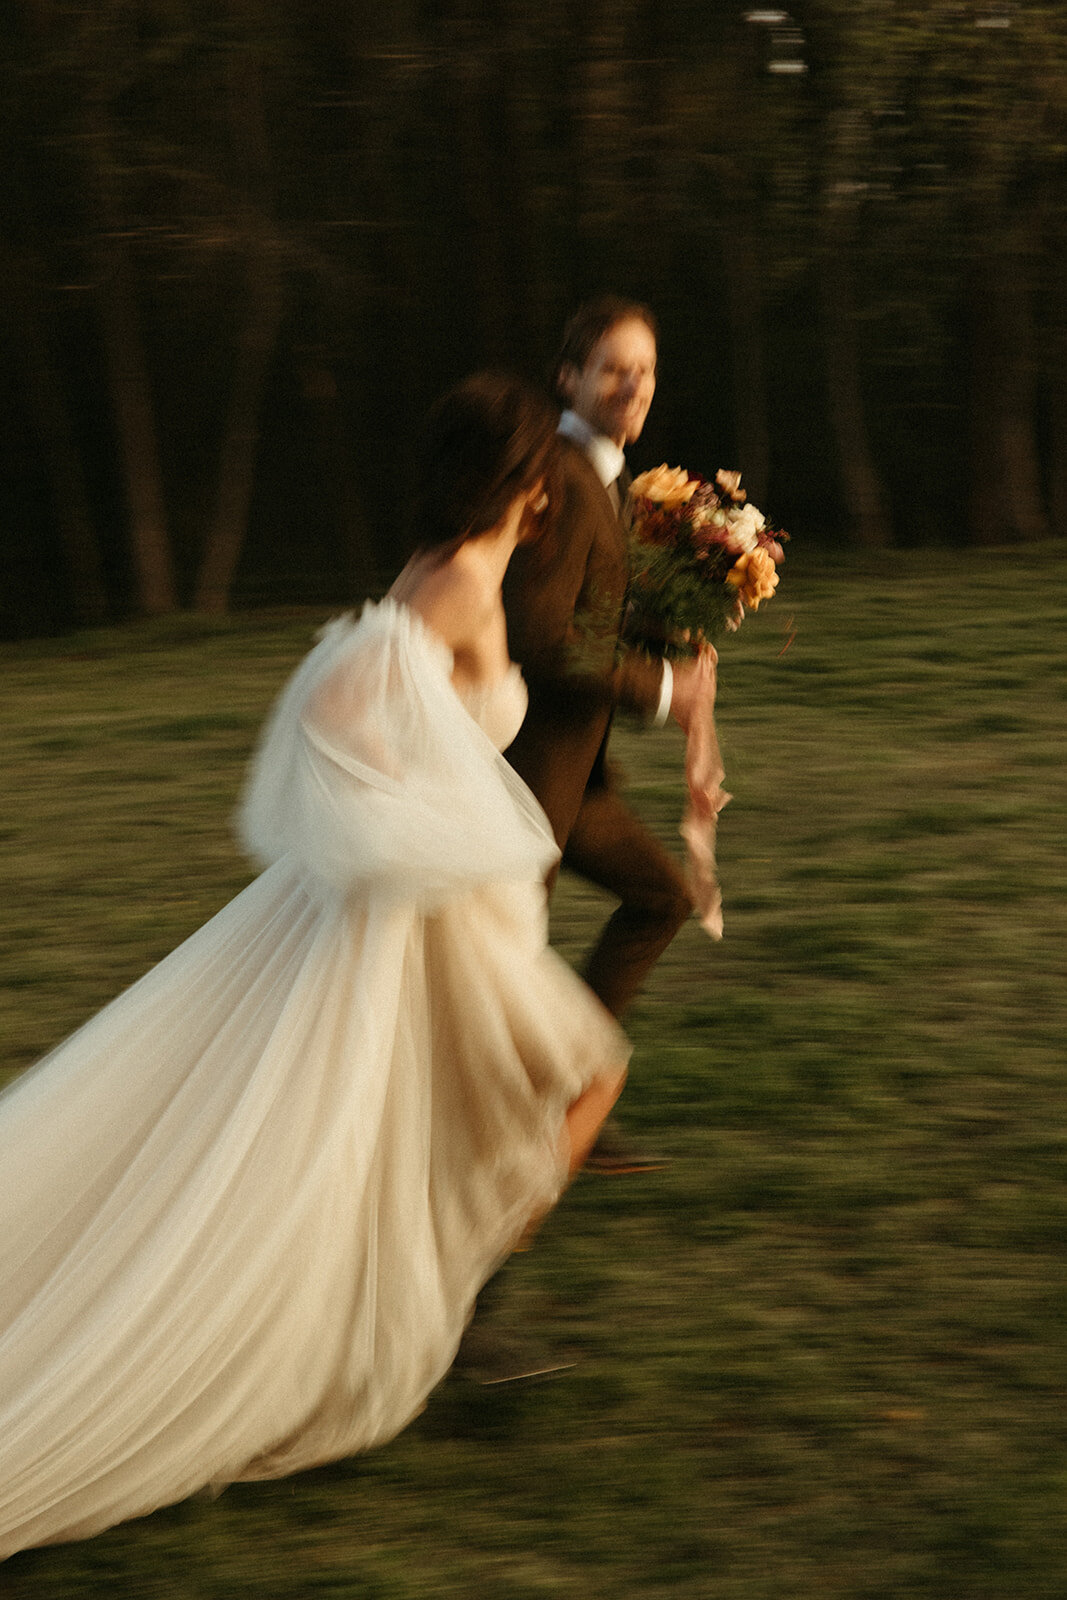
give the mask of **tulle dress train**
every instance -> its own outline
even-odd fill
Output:
[[[544,814],[500,754],[521,720],[525,692],[517,671],[464,703],[452,688],[450,652],[406,609],[389,601],[331,625],[281,696],[257,752],[241,815],[243,839],[265,870],[212,920],[0,1097],[0,1557],[30,1545],[81,1537],[214,1484],[281,1475],[378,1444],[401,1430],[449,1367],[477,1293],[532,1214],[553,1203],[566,1177],[560,1142],[566,1108],[598,1072],[624,1063],[628,1049],[614,1022],[547,944],[542,876],[556,852]]]

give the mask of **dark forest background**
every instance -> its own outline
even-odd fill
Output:
[[[682,0],[197,0],[10,0],[3,13],[0,200],[0,634],[16,636],[174,610],[346,600],[374,590],[398,563],[412,435],[429,399],[465,372],[491,362],[545,376],[565,316],[585,294],[608,288],[647,299],[662,318],[660,390],[634,465],[741,466],[753,498],[809,546],[1020,545],[1067,533],[1067,317],[1065,313],[1067,29],[1061,4],[884,0],[797,0],[790,11]]]

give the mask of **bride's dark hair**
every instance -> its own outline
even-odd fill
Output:
[[[546,395],[521,379],[500,371],[484,371],[473,375],[441,397],[431,409],[420,437],[411,521],[411,543],[415,549],[441,548],[489,530],[501,519],[517,495],[549,475],[554,454],[558,412]]]

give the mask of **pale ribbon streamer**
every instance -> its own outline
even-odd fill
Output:
[[[687,846],[687,874],[689,886],[702,927],[714,940],[722,940],[724,927],[721,890],[716,867],[716,838],[719,813],[732,797],[722,787],[724,770],[714,719],[717,656],[708,648],[698,656],[697,671],[702,680],[687,731],[685,770],[689,801],[679,830]]]

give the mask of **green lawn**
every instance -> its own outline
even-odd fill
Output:
[[[791,553],[778,598],[721,649],[720,727],[732,800],[719,828],[727,938],[714,946],[692,925],[675,941],[629,1022],[636,1049],[622,1120],[675,1160],[653,1178],[578,1181],[530,1251],[508,1265],[489,1317],[506,1329],[527,1329],[575,1369],[544,1384],[472,1393],[446,1383],[414,1426],[381,1452],[276,1484],[235,1487],[78,1545],[22,1554],[0,1568],[0,1594],[19,1600],[93,1596],[154,1600],[421,1600],[425,1597],[748,1600],[1060,1600],[1067,1591],[1067,1129],[1064,788],[1067,698],[1067,549],[982,554],[957,571],[942,552],[844,563]],[[248,879],[228,831],[243,764],[264,710],[319,619],[306,614],[203,623],[191,619],[0,650],[5,683],[0,818],[0,1066],[9,1073],[29,1063],[203,920]],[[679,737],[620,728],[614,740],[637,808],[673,840],[681,808]],[[594,895],[564,882],[554,908],[554,938],[577,959],[606,908]]]

